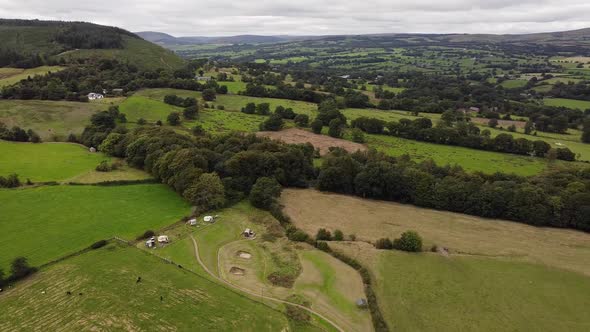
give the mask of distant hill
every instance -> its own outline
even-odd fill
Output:
[[[127,61],[145,69],[168,68],[177,68],[183,65],[183,60],[172,52],[147,41],[128,31],[119,28],[104,26],[83,22],[46,21],[36,20],[16,20],[0,19],[0,67],[8,66],[19,67],[35,67],[41,65],[67,62],[80,59],[97,58],[115,58],[121,61]]]
[[[165,33],[149,31],[135,32],[135,34],[148,41],[159,44],[165,47],[183,45],[206,44],[254,44],[271,43],[284,42],[296,40],[300,40],[310,38],[316,39],[322,37],[282,36],[245,35],[214,37],[197,36],[175,37]]]
[[[206,44],[256,44],[301,41],[311,41],[321,43],[325,41],[338,41],[349,40],[352,44],[381,43],[385,46],[446,45],[466,46],[470,44],[489,45],[511,45],[522,48],[538,45],[558,51],[562,50],[569,51],[573,48],[580,47],[584,49],[590,49],[590,28],[578,30],[555,32],[523,34],[433,34],[397,33],[369,34],[365,35],[335,35],[313,36],[294,36],[282,35],[278,36],[244,35],[221,37],[204,37],[200,36],[190,37],[175,37],[164,33],[147,31],[135,33],[145,39],[163,46],[171,48],[183,45]]]

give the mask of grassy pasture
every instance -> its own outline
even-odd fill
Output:
[[[533,263],[569,270],[590,276],[590,234],[569,230],[549,228],[539,228],[515,222],[483,218],[461,214],[427,209],[390,202],[363,199],[351,196],[324,193],[313,190],[303,190],[289,189],[283,191],[281,201],[285,206],[285,211],[291,218],[295,225],[310,234],[315,234],[320,227],[333,231],[338,228],[346,234],[356,234],[359,241],[374,241],[383,237],[395,238],[408,229],[416,230],[424,238],[426,250],[434,244],[448,248],[451,253],[479,256],[489,256]]]
[[[34,68],[27,69],[17,68],[0,68],[0,88],[6,86],[14,84],[20,81],[29,77],[33,77],[39,75],[45,75],[51,72],[57,72],[66,68],[59,66],[41,66]]]
[[[391,329],[401,331],[586,331],[590,325],[590,319],[582,309],[590,303],[590,278],[579,274],[534,264],[480,257],[452,255],[448,257],[432,253],[411,254],[395,251],[376,250],[372,246],[360,243],[333,244],[336,250],[342,251],[364,263],[375,277],[375,288],[380,307]]]
[[[69,133],[80,134],[85,126],[89,123],[90,116],[99,111],[106,110],[110,105],[111,100],[99,103],[94,102],[90,103],[59,101],[25,100],[0,100],[0,121],[10,127],[15,125],[28,129],[32,129],[38,133],[43,140],[51,140],[55,137],[62,140],[66,138]]]
[[[169,113],[174,112],[181,112],[182,108],[167,104],[163,102],[163,96],[160,100],[156,100],[140,96],[134,96],[129,97],[121,103],[119,107],[121,112],[126,114],[127,120],[130,122],[137,122],[138,119],[142,118],[150,122],[154,122],[161,120],[164,124]]]
[[[111,159],[100,153],[91,153],[84,147],[80,145],[68,143],[40,143],[36,144],[30,143],[10,142],[0,140],[0,152],[2,156],[2,160],[0,163],[0,175],[5,175],[13,173],[17,173],[22,182],[29,178],[32,182],[51,181],[60,181],[64,180],[93,171],[96,166],[103,160],[109,160]]]
[[[6,267],[13,258],[20,256],[26,256],[32,265],[39,265],[86,247],[98,240],[115,236],[132,239],[149,229],[155,230],[178,221],[182,216],[189,214],[189,206],[179,196],[164,185],[154,184],[119,186],[69,186],[65,185],[20,189],[0,189],[0,202],[2,202],[2,214],[0,214],[0,250],[3,254],[0,258],[0,267]]]
[[[503,81],[500,85],[505,88],[509,89],[520,88],[525,86],[528,82],[527,80],[515,79],[511,80],[509,80]]]
[[[590,101],[579,100],[562,98],[546,98],[543,100],[545,105],[551,106],[555,106],[559,107],[561,106],[573,109],[578,109],[583,110],[590,109]]]
[[[185,331],[194,330],[197,325],[199,330],[234,331],[284,331],[290,323],[282,313],[234,292],[207,279],[190,273],[134,248],[111,244],[104,248],[86,253],[42,270],[36,275],[0,295],[0,330],[36,330],[40,328],[50,330],[145,330],[174,330]],[[135,283],[139,275],[142,279],[141,283]],[[73,295],[67,296],[66,291],[71,291]]]
[[[311,117],[317,109],[317,105],[312,103],[282,99],[253,97],[237,95],[222,95],[218,94],[216,100],[210,103],[217,105],[223,105],[226,110],[235,111],[240,111],[247,103],[252,102],[257,104],[262,103],[269,103],[272,111],[273,111],[275,107],[281,105],[285,107],[291,107],[297,113],[309,114]],[[160,101],[163,101],[164,96],[170,94],[175,94],[182,97],[194,97],[200,100],[201,96],[200,92],[174,89],[147,89],[136,92],[135,96],[141,96],[146,97]]]
[[[493,173],[497,172],[512,173],[520,175],[533,175],[539,173],[547,167],[548,163],[547,159],[472,149],[461,147],[436,144],[405,139],[391,136],[381,135],[366,135],[368,146],[394,156],[399,156],[404,154],[408,154],[415,160],[419,161],[428,159],[432,159],[439,165],[455,164],[459,165],[468,171],[480,171],[486,173]]]

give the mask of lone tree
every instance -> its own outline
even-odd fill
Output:
[[[215,173],[207,173],[200,175],[198,181],[183,192],[183,196],[192,203],[206,211],[207,210],[216,209],[222,207],[225,203],[225,194],[224,187],[219,176]]]
[[[294,119],[295,124],[300,127],[307,127],[309,124],[309,116],[305,114],[297,114]]]
[[[202,98],[206,101],[212,101],[216,99],[216,93],[214,89],[206,89],[202,91]]]
[[[311,127],[312,131],[316,134],[321,134],[323,126],[323,122],[320,120],[317,119],[311,123]]]
[[[281,194],[281,187],[275,178],[271,177],[262,177],[257,179],[257,180],[253,186],[249,196],[249,199],[253,206],[264,209],[269,209]]]
[[[183,115],[185,119],[192,120],[196,118],[198,113],[198,107],[197,105],[193,105],[193,106],[186,107],[183,111]]]
[[[278,131],[283,128],[284,122],[281,116],[276,114],[274,114],[270,116],[270,117],[260,124],[260,130],[265,131]]]
[[[422,251],[422,239],[418,233],[414,231],[407,231],[402,234],[400,238],[394,240],[393,245],[394,248],[399,250],[411,252],[418,252]]]
[[[328,132],[329,136],[333,137],[338,138],[342,137],[342,128],[343,124],[341,120],[337,118],[334,119],[329,122],[329,128]]]
[[[178,112],[171,112],[167,117],[167,121],[170,125],[174,126],[178,126],[181,122],[181,120],[180,116]]]

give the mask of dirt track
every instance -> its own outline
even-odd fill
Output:
[[[355,152],[359,150],[363,151],[368,150],[366,146],[362,144],[352,142],[342,139],[335,138],[325,135],[314,134],[314,133],[304,130],[295,128],[291,128],[280,131],[267,131],[259,132],[255,135],[259,136],[268,137],[272,139],[279,140],[288,144],[311,143],[315,148],[319,149],[322,156],[328,153],[330,147],[339,147],[351,152]]]

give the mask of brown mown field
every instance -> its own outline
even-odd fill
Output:
[[[269,138],[282,141],[288,144],[297,144],[308,143],[312,144],[315,148],[320,150],[320,155],[324,155],[328,153],[330,147],[339,147],[351,153],[359,150],[364,151],[368,149],[365,145],[348,141],[343,139],[334,138],[329,136],[317,134],[304,130],[295,128],[291,128],[280,131],[266,131],[257,133],[258,136],[269,137]]]
[[[391,202],[364,199],[344,195],[325,193],[309,189],[288,189],[283,191],[281,202],[285,207],[285,211],[295,225],[310,234],[315,235],[319,228],[325,228],[332,231],[339,229],[346,235],[355,234],[358,240],[371,242],[384,237],[395,238],[407,230],[415,230],[423,237],[425,251],[435,244],[448,248],[451,254],[487,256],[537,263],[579,272],[590,276],[590,234],[572,230],[549,228],[540,228],[509,221],[482,218],[461,214],[427,209]]]

